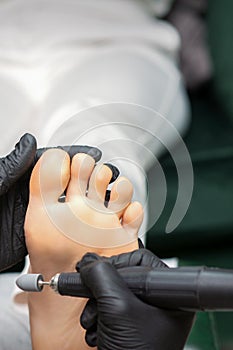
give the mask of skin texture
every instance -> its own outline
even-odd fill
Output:
[[[37,163],[33,170],[30,182],[30,196],[25,223],[26,242],[31,264],[30,272],[43,274],[46,281],[55,274],[61,272],[75,271],[76,262],[87,252],[93,252],[107,256],[115,255],[120,253],[132,251],[138,248],[137,233],[142,221],[143,213],[142,206],[138,202],[131,203],[133,189],[131,183],[124,177],[118,178],[112,189],[108,209],[104,205],[105,193],[112,176],[111,170],[106,165],[95,165],[95,161],[90,156],[83,154],[78,154],[74,156],[71,163],[68,154],[62,150],[56,149],[46,151]],[[84,339],[85,330],[79,324],[80,315],[86,303],[86,299],[65,297],[55,294],[50,288],[46,288],[40,293],[29,293],[28,297],[33,350],[65,349],[76,350],[89,349]],[[66,203],[60,203],[57,198],[66,191]]]

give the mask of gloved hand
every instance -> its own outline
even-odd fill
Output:
[[[153,307],[141,301],[129,290],[124,281],[117,272],[117,268],[129,267],[130,266],[160,267],[169,268],[149,250],[141,249],[130,253],[123,254],[109,258],[102,258],[95,254],[91,253],[86,254],[77,265],[78,272],[80,272],[83,283],[90,289],[94,297],[88,301],[81,316],[81,324],[86,330],[86,341],[88,345],[92,347],[96,346],[100,350],[181,350],[184,346],[194,320],[195,313],[176,310],[166,310]]]
[[[36,140],[31,134],[25,134],[16,145],[14,150],[6,157],[0,159],[0,271],[15,264],[23,259],[27,253],[24,235],[24,221],[28,203],[29,195],[29,182],[32,169],[39,158],[47,148],[36,150]],[[66,146],[61,148],[68,152],[71,157],[75,154],[80,152],[90,154],[97,162],[101,157],[101,151],[94,147],[82,146]],[[112,168],[115,179],[117,176],[117,169],[113,167]]]

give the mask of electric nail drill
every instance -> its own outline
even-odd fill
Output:
[[[228,311],[233,310],[233,270],[214,268],[198,267],[160,268],[153,269],[138,266],[134,267],[123,268],[117,270],[125,281],[127,285],[136,296],[148,304],[163,308],[172,309],[192,310],[205,311],[209,310],[220,311]],[[46,285],[53,289],[57,293],[68,296],[90,298],[92,297],[91,293],[84,285],[81,280],[80,274],[76,272],[60,273],[52,277],[50,281],[44,281],[42,274],[26,274],[19,277],[16,282],[17,286],[25,291],[34,292],[41,292]]]

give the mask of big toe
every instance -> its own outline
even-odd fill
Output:
[[[50,149],[45,152],[38,161],[35,166],[32,172],[30,183],[30,196],[38,199],[47,201],[56,202],[60,196],[66,188],[70,177],[70,158],[68,154],[64,151],[60,149]]]

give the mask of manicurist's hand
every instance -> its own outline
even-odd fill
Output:
[[[88,301],[81,317],[81,324],[86,330],[86,341],[88,345],[92,347],[96,346],[100,350],[182,350],[192,326],[195,314],[190,312],[186,312],[177,310],[166,310],[151,306],[141,301],[129,290],[124,281],[118,273],[116,269],[132,266],[142,266],[155,268],[160,267],[168,268],[162,261],[149,251],[144,249],[140,249],[130,253],[123,254],[109,258],[103,258],[91,253],[86,254],[77,265],[77,270],[80,272],[83,283],[89,288],[94,298]]]

